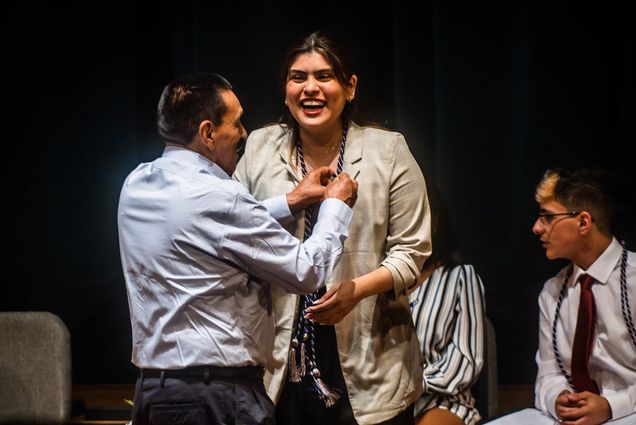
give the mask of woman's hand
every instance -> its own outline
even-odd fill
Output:
[[[307,308],[305,312],[305,318],[323,325],[333,325],[340,322],[357,304],[361,298],[357,294],[355,281],[351,280],[338,283],[329,288],[321,298],[315,301],[313,305]]]
[[[306,309],[305,316],[308,319],[323,325],[332,325],[338,323],[363,299],[370,296],[379,294],[393,289],[393,279],[391,274],[387,268],[380,266],[375,270],[365,275],[357,277],[353,280],[345,281],[335,284],[330,288],[326,292],[320,299],[316,300],[314,304]]]

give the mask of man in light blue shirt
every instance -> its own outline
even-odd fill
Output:
[[[241,122],[242,108],[229,83],[218,74],[194,74],[176,79],[165,88],[158,105],[158,129],[166,145],[162,156],[152,162],[139,165],[125,180],[120,197],[118,220],[121,257],[128,295],[133,339],[132,361],[140,370],[135,395],[133,421],[136,425],[179,422],[196,424],[223,423],[252,424],[273,423],[273,406],[263,389],[262,375],[273,351],[274,327],[271,305],[270,283],[295,293],[311,293],[324,284],[340,257],[357,195],[357,183],[344,173],[327,184],[331,172],[325,167],[314,170],[291,192],[259,203],[241,185],[230,178],[238,160],[238,145],[247,135]],[[321,200],[319,213],[310,238],[301,243],[279,225],[293,219],[293,214]]]

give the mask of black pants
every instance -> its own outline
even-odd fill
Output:
[[[317,399],[308,391],[305,381],[295,384],[286,379],[279,401],[276,406],[276,425],[357,425],[349,399],[340,365],[337,349],[335,330],[333,326],[315,326],[315,338],[317,346],[316,355],[316,361],[321,374],[321,378],[332,388],[336,389],[340,394],[340,398],[335,405],[327,408],[322,401]],[[390,419],[381,423],[381,425],[414,425],[414,407],[412,403],[405,411]]]
[[[274,406],[264,390],[261,370],[260,375],[238,373],[234,376],[224,376],[233,374],[222,373],[220,377],[214,371],[219,369],[228,370],[240,370],[246,368],[213,368],[212,373],[199,373],[202,369],[197,367],[194,374],[190,368],[184,374],[177,371],[168,371],[162,375],[160,371],[142,372],[137,380],[134,400],[133,425],[205,425],[216,424],[239,425],[274,424]]]

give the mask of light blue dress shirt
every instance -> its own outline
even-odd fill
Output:
[[[283,194],[259,204],[241,184],[234,181],[218,166],[201,155],[185,148],[167,147],[161,157],[152,162],[139,165],[125,180],[119,202],[118,221],[121,258],[127,288],[133,338],[132,363],[141,368],[177,369],[195,365],[237,366],[266,365],[272,355],[274,336],[270,284],[279,286],[292,293],[309,293],[322,286],[339,260],[353,212],[343,201],[332,199],[323,200],[311,238],[303,243],[288,233],[278,222],[293,219]]]

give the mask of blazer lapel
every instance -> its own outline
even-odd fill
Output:
[[[296,171],[295,156],[295,149],[290,152],[291,140],[291,131],[284,131],[278,142],[277,151],[281,161],[285,164],[285,167],[295,184],[298,184],[300,180]]]
[[[345,150],[344,162],[345,162],[344,170],[349,174],[352,179],[356,179],[361,171],[361,162],[363,151],[362,129],[355,124],[351,124],[347,136],[347,140]]]

